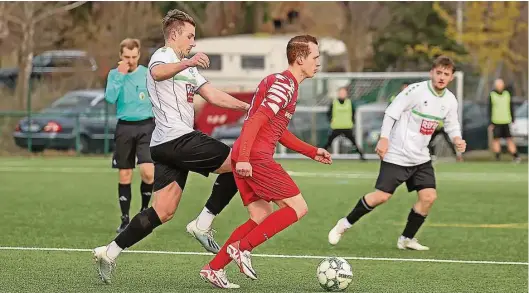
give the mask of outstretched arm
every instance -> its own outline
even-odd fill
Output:
[[[205,83],[199,88],[198,92],[205,100],[214,105],[224,108],[232,109],[236,110],[245,111],[249,109],[249,104],[239,100],[228,94],[222,91],[215,88],[209,83]]]
[[[303,141],[296,137],[293,133],[288,130],[285,130],[282,136],[279,141],[283,145],[288,148],[298,153],[302,154],[311,159],[314,159],[317,153],[317,148]]]

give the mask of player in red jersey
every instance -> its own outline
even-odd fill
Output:
[[[262,80],[254,96],[240,136],[235,143],[232,152],[232,164],[236,182],[244,205],[248,208],[250,219],[234,231],[214,259],[202,268],[200,274],[203,279],[220,288],[238,288],[239,286],[229,282],[223,269],[233,259],[243,273],[253,280],[258,278],[251,264],[251,251],[256,247],[297,221],[307,213],[307,205],[295,183],[281,166],[272,159],[277,142],[316,161],[326,164],[332,164],[331,156],[326,150],[307,144],[288,131],[287,127],[295,111],[298,95],[298,86],[304,79],[313,77],[320,66],[318,43],[314,37],[307,35],[293,37],[288,43],[287,48],[288,70],[268,76]],[[277,204],[281,208],[274,212],[270,202]]]

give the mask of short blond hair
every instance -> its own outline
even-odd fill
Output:
[[[165,38],[169,37],[169,33],[172,29],[176,29],[180,35],[183,27],[186,22],[192,25],[192,26],[196,26],[194,19],[191,16],[184,12],[176,9],[174,9],[167,12],[166,16],[162,19],[163,33]]]
[[[132,50],[137,47],[139,52],[141,49],[141,43],[139,39],[125,38],[127,39],[122,40],[120,44],[120,53],[123,53],[123,48],[128,48],[126,49]]]

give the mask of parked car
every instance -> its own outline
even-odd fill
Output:
[[[528,112],[528,102],[527,100],[515,110],[515,121],[511,127],[511,133],[517,146],[519,147],[526,148],[528,147],[528,131],[529,127]]]
[[[40,80],[47,77],[66,75],[68,75],[79,72],[90,72],[97,73],[98,67],[94,58],[89,56],[85,51],[75,50],[57,50],[53,51],[47,51],[33,58],[32,69],[30,76],[31,80]],[[4,68],[0,70],[0,84],[8,88],[13,89],[16,87],[16,83],[19,73],[19,68]]]
[[[27,148],[30,135],[32,143],[32,151],[39,152],[48,149],[66,150],[76,148],[77,138],[80,145],[80,152],[87,153],[103,150],[105,138],[109,139],[109,146],[112,151],[114,147],[113,138],[116,126],[115,106],[106,102],[103,89],[71,91],[57,100],[47,108],[38,113],[33,114],[30,118],[26,117],[19,121],[13,134],[16,145],[22,148]],[[105,135],[105,127],[109,129]],[[108,120],[106,115],[108,110]]]

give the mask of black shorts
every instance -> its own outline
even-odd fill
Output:
[[[119,169],[134,169],[137,157],[137,164],[148,163],[152,163],[149,147],[151,138],[155,125],[153,118],[145,120],[137,121],[127,121],[119,120],[117,124],[114,138],[115,144],[115,149],[112,160],[112,167]]]
[[[436,188],[436,183],[434,171],[431,161],[415,166],[402,166],[382,161],[380,168],[379,175],[376,182],[375,189],[392,194],[393,194],[399,185],[400,186],[405,181],[409,192],[414,191],[419,191],[428,188]]]
[[[509,124],[495,124],[493,130],[493,138],[497,139],[500,138],[511,138],[512,136],[510,132],[510,129]]]
[[[160,190],[175,181],[183,191],[189,171],[195,172],[207,177],[212,172],[220,168],[230,154],[231,148],[223,143],[210,137],[199,131],[194,131],[178,138],[150,148],[155,167],[153,191]]]

